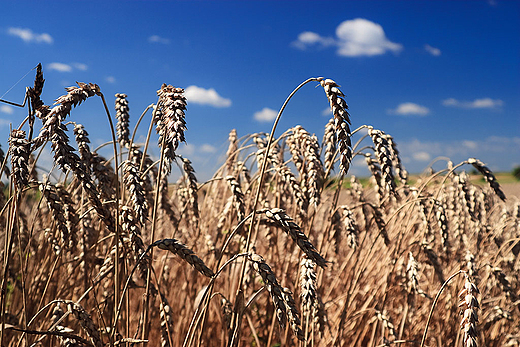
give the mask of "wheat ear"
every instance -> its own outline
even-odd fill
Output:
[[[477,297],[479,291],[476,285],[470,281],[468,276],[466,275],[464,287],[459,294],[461,312],[462,318],[460,326],[464,333],[463,340],[463,347],[477,347],[477,332],[476,325],[478,321],[478,310],[480,306]]]
[[[280,325],[284,330],[286,322],[286,306],[285,306],[282,294],[283,288],[279,284],[274,274],[269,266],[261,256],[257,254],[251,254],[248,259],[253,262],[253,267],[261,277],[263,281],[265,286],[269,292],[275,306],[276,314]]]
[[[484,163],[477,159],[473,158],[469,158],[468,163],[472,164],[484,177],[487,183],[488,182],[492,189],[499,198],[504,201],[506,200],[506,196],[501,189],[500,186],[492,172],[486,167]]]
[[[300,228],[297,224],[293,222],[292,218],[287,215],[283,209],[277,208],[273,208],[265,212],[266,216],[273,221],[287,233],[296,243],[303,252],[319,266],[323,268],[327,267],[327,261],[320,255],[316,249],[309,240],[307,236],[302,232]]]
[[[184,260],[192,266],[199,272],[205,276],[210,278],[214,276],[213,271],[207,267],[203,261],[190,249],[178,241],[174,239],[164,239],[155,241],[151,246],[157,247],[160,249],[167,250],[171,252],[180,256]]]
[[[324,89],[333,113],[336,132],[337,145],[341,154],[340,169],[343,173],[347,173],[349,169],[352,158],[351,139],[350,121],[347,104],[343,98],[344,96],[336,82],[330,79],[324,79],[319,82]]]
[[[29,144],[27,140],[25,131],[13,129],[10,136],[9,141],[9,153],[11,157],[12,176],[16,185],[19,189],[23,188],[28,183],[29,179],[29,168],[28,164],[29,158]]]
[[[129,137],[130,133],[129,126],[129,108],[128,106],[127,95],[122,93],[116,93],[115,96],[116,97],[115,104],[116,114],[115,116],[117,120],[116,129],[117,139],[120,145],[124,147],[128,147],[130,145],[130,141]]]

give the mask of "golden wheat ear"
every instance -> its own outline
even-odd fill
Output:
[[[489,168],[486,167],[484,163],[479,160],[471,157],[468,161],[474,167],[482,174],[484,178],[489,184],[492,189],[499,198],[504,201],[506,200],[506,196],[501,189],[499,184],[495,177]]]
[[[210,278],[214,276],[214,272],[206,266],[204,262],[190,249],[178,241],[174,239],[164,239],[155,241],[151,246],[156,247],[160,249],[167,250],[173,253],[178,255],[189,264],[195,268],[199,272],[205,276]]]

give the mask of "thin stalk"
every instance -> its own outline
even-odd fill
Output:
[[[459,270],[459,271],[452,275],[444,282],[436,296],[433,302],[428,318],[422,338],[421,342],[420,347],[424,347],[424,345],[426,338],[428,330],[429,325],[437,302],[442,292],[447,285],[453,278],[462,273],[466,273],[465,271],[461,270]]]
[[[154,243],[156,225],[157,214],[159,199],[159,192],[161,181],[162,169],[164,162],[164,151],[166,143],[166,136],[163,136],[161,147],[161,152],[159,166],[158,176],[156,184],[156,189],[154,199],[154,204],[152,214],[152,222],[150,244]],[[149,331],[148,330],[149,298],[150,282],[150,268],[148,268],[147,275],[145,297],[145,301],[143,309],[143,340],[147,340]],[[153,261],[153,247],[150,251],[150,257],[152,263]],[[143,154],[143,161],[141,165],[144,161],[145,154]],[[148,137],[146,144],[147,145],[149,141]],[[152,125],[153,123],[153,116],[152,118]]]
[[[139,118],[134,128],[134,130],[130,141],[129,148],[131,148],[134,142],[134,139],[138,128],[141,122],[148,110],[154,106],[153,102],[152,104],[148,105]],[[152,119],[152,124],[153,122],[153,117]]]
[[[2,278],[1,292],[0,299],[0,307],[1,311],[0,315],[1,319],[0,326],[0,346],[4,346],[5,315],[6,299],[6,294],[8,278],[10,258],[13,242],[14,225],[15,219],[17,212],[17,207],[20,201],[20,196],[16,188],[15,195],[14,204],[11,204],[10,212],[8,218],[8,222],[5,239],[4,254],[4,266]],[[11,179],[11,187],[14,185]]]
[[[116,252],[114,262],[114,302],[118,302],[120,285],[119,260],[120,253],[119,244],[120,235],[119,226],[119,204],[118,200],[120,196],[120,189],[119,183],[115,185],[116,192],[115,211],[115,236]],[[119,182],[118,165],[118,157],[116,136],[113,123],[111,117],[110,112],[103,94],[99,92],[98,96],[100,96],[106,112],[109,122],[112,137],[112,141],[114,153],[114,165],[116,169],[114,171],[116,182]],[[115,332],[117,324],[117,320],[114,320],[112,328],[110,342],[112,346],[114,344],[114,340]],[[114,307],[115,311],[114,317],[116,317],[117,309],[118,308]]]

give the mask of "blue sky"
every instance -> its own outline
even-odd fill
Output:
[[[455,163],[473,156],[481,159],[493,170],[509,171],[520,162],[520,1],[490,1],[108,1],[1,1],[0,26],[0,99],[22,102],[25,87],[33,84],[33,67],[42,62],[46,81],[42,98],[49,105],[76,81],[97,83],[112,107],[115,93],[128,93],[132,127],[146,106],[157,101],[156,91],[164,83],[185,88],[188,99],[186,145],[179,152],[191,159],[201,179],[208,179],[221,163],[229,131],[235,127],[239,135],[270,131],[273,117],[289,93],[306,78],[321,76],[334,79],[341,87],[351,111],[352,129],[367,123],[394,136],[408,171],[419,172],[436,156],[449,156]],[[320,138],[330,115],[324,91],[311,83],[297,93],[286,109],[277,133],[299,124]],[[93,98],[73,111],[70,120],[84,124],[94,147],[110,139],[107,119],[99,99]],[[17,127],[27,111],[0,104],[0,136],[2,147],[6,150],[10,123]],[[365,174],[364,164],[356,159],[351,170],[355,174]],[[149,124],[143,124],[138,131],[138,138],[144,138]]]

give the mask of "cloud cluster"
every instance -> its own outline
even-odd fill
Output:
[[[402,44],[392,42],[387,38],[382,26],[378,24],[363,18],[357,18],[352,20],[347,20],[341,23],[336,29],[336,38],[324,37],[316,33],[308,31],[299,34],[297,40],[292,43],[293,47],[304,50],[310,47],[323,47],[336,46],[338,55],[347,57],[368,56],[382,55],[388,52],[399,53],[403,48]]]
[[[254,114],[254,118],[256,121],[263,122],[270,122],[274,120],[277,117],[278,113],[277,111],[266,107],[259,111],[255,112]]]
[[[402,103],[397,106],[397,108],[388,110],[388,113],[403,116],[425,116],[430,113],[430,111],[427,107],[419,105],[415,103],[409,102],[405,102],[407,103]]]
[[[230,99],[224,98],[217,93],[215,89],[211,88],[210,89],[206,89],[193,85],[185,88],[185,95],[189,103],[201,104],[202,105],[207,105],[219,108],[230,107],[232,103]]]
[[[54,70],[60,72],[71,72],[74,70],[86,71],[89,67],[85,64],[81,63],[75,63],[67,64],[59,62],[54,62],[47,64],[46,68],[48,69],[46,70]]]
[[[10,27],[7,31],[8,35],[15,36],[21,38],[24,42],[31,43],[29,42],[41,43],[52,44],[54,40],[53,40],[52,36],[47,33],[43,33],[39,34],[34,32],[30,29],[26,28],[14,27]]]
[[[449,107],[454,107],[468,109],[494,109],[499,108],[503,105],[503,101],[499,99],[495,99],[487,98],[476,99],[472,101],[460,101],[454,98],[450,98],[442,101],[442,105]]]

